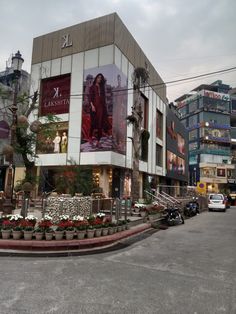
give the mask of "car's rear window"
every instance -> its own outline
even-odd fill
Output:
[[[223,196],[219,194],[215,194],[217,195],[210,195],[210,199],[213,200],[222,200],[223,198]]]

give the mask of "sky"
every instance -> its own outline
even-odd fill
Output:
[[[116,12],[133,36],[164,82],[172,81],[236,67],[236,42],[235,38],[236,22],[235,14],[236,10],[236,0],[147,0],[62,0],[0,0],[0,27],[1,31],[0,52],[0,71],[4,70],[7,62],[15,52],[19,49],[24,59],[23,69],[30,73],[33,38],[101,16]],[[236,87],[236,69],[226,72],[181,82],[167,84],[167,98],[172,101],[201,84],[209,84],[217,80],[221,80],[232,87]]]

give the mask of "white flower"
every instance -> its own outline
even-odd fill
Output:
[[[44,218],[41,219],[41,221],[51,221],[53,218],[51,216],[47,215],[45,215]]]
[[[101,218],[105,217],[105,213],[99,212],[98,214],[97,212],[97,217]]]
[[[69,215],[60,215],[59,218],[61,220],[68,220],[69,219]]]
[[[36,217],[31,214],[29,215],[24,219],[29,220],[37,220],[37,217]]]
[[[83,221],[84,219],[84,217],[79,215],[75,216],[74,215],[72,220],[75,221]]]
[[[9,220],[12,221],[16,221],[24,218],[22,217],[24,216],[22,216],[18,214],[14,214],[16,215],[11,215]]]

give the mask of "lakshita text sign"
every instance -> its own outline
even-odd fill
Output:
[[[40,111],[41,115],[54,114],[60,114],[67,113],[69,112],[70,98],[70,75],[64,75],[62,76],[56,77],[42,80],[41,87],[41,100]]]

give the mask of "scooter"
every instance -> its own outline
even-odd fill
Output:
[[[184,219],[182,215],[180,213],[178,209],[179,208],[174,207],[170,207],[165,210],[163,215],[164,221],[167,225],[172,226],[182,224],[184,224]]]
[[[199,205],[197,201],[198,198],[197,197],[193,197],[192,201],[191,201],[185,205],[184,211],[184,215],[188,217],[192,217],[198,214],[199,214]]]

